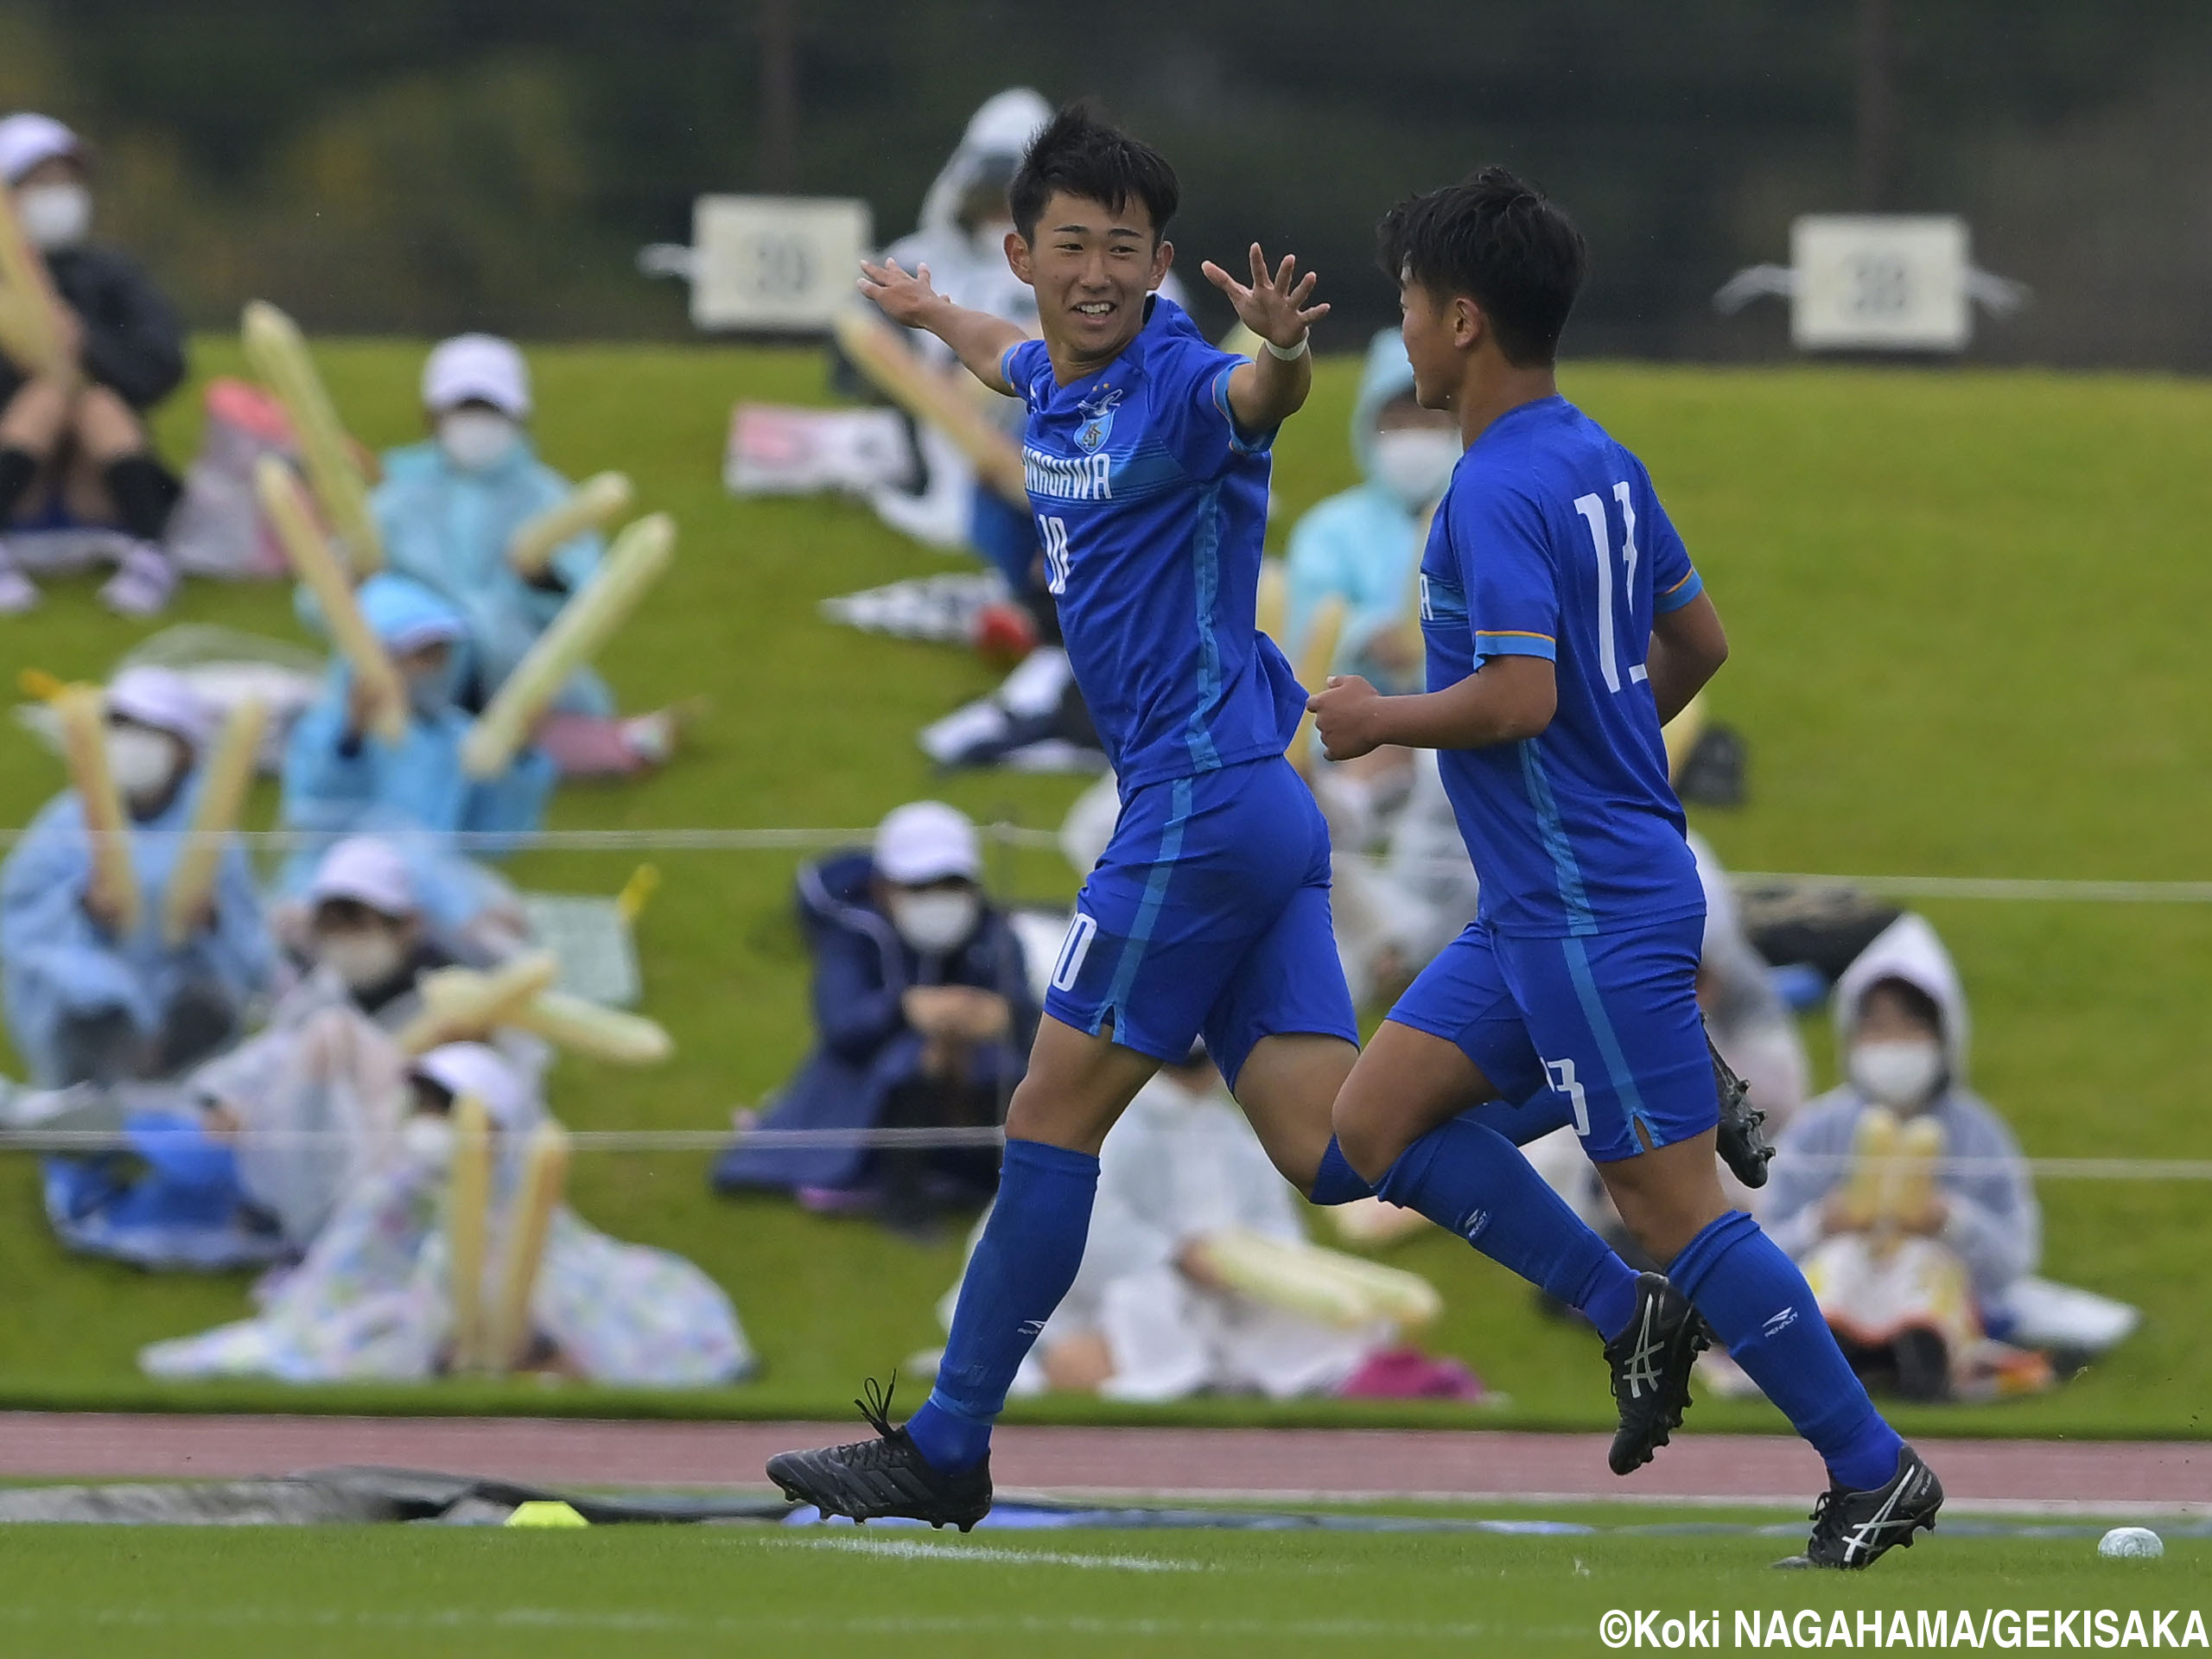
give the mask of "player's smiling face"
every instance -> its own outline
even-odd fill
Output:
[[[1173,245],[1157,237],[1144,202],[1133,198],[1116,207],[1058,191],[1044,205],[1030,241],[1009,232],[1006,248],[1013,271],[1035,291],[1042,333],[1056,362],[1073,365],[1103,364],[1118,356],[1143,327],[1145,298],[1163,281],[1173,258]]]

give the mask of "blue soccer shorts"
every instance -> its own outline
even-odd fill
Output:
[[[1694,1136],[1717,1126],[1718,1097],[1695,993],[1704,919],[1695,916],[1637,929],[1580,938],[1504,938],[1473,923],[1425,969],[1389,1014],[1389,1020],[1456,1044],[1510,1103],[1546,1096],[1565,1108],[1586,1154],[1596,1163],[1617,1161]]]
[[[1115,1041],[1164,1061],[1183,1060],[1199,1035],[1231,1087],[1255,1044],[1269,1034],[1321,1033],[1357,1043],[1356,1020],[1335,944],[1329,904],[1330,855],[1327,829],[1309,790],[1286,760],[1273,757],[1188,778],[1141,785],[1125,797],[1113,837],[1085,884],[1054,967],[1045,1006],[1051,1017],[1095,1035],[1110,1027]]]

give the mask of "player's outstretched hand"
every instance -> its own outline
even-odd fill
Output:
[[[923,327],[931,310],[943,301],[931,286],[926,263],[919,264],[915,273],[909,275],[893,259],[880,264],[863,260],[858,288],[862,296],[879,307],[891,320],[908,327]]]
[[[1201,266],[1205,276],[1229,297],[1241,321],[1261,338],[1287,350],[1296,347],[1312,326],[1331,310],[1329,304],[1306,305],[1319,279],[1312,270],[1298,278],[1296,257],[1286,254],[1271,276],[1261,245],[1255,241],[1249,249],[1251,282],[1249,286],[1237,281],[1224,270],[1209,260]]]
[[[1325,758],[1333,762],[1355,759],[1370,753],[1386,741],[1381,728],[1382,696],[1362,676],[1330,676],[1324,689],[1310,696],[1306,707],[1316,717],[1316,726],[1323,741]]]

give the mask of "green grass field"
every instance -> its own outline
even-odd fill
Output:
[[[0,1644],[46,1658],[155,1651],[175,1659],[267,1653],[465,1655],[474,1659],[558,1659],[567,1655],[801,1651],[811,1655],[1267,1655],[1363,1651],[1583,1656],[1604,1652],[1599,1620],[1611,1610],[1711,1620],[1712,1646],[1738,1649],[1737,1615],[1752,1616],[1764,1643],[1779,1614],[1798,1645],[1859,1645],[1859,1619],[1917,1632],[1922,1613],[1970,1611],[1980,1631],[1993,1609],[2092,1612],[2170,1611],[2177,1638],[2212,1599],[2212,1548],[2177,1542],[2161,1561],[2101,1562],[2090,1540],[1932,1536],[1862,1575],[1772,1573],[1767,1564],[1796,1546],[1785,1537],[1605,1532],[1570,1537],[1435,1534],[1066,1532],[1039,1535],[733,1528],[648,1528],[535,1533],[390,1528],[255,1530],[11,1528],[0,1553]],[[1839,1615],[1850,1642],[1829,1643]]]
[[[1731,626],[1735,653],[1711,701],[1751,743],[1751,804],[1700,819],[1727,861],[1745,869],[2024,876],[2202,878],[2212,716],[2196,643],[2212,602],[2212,385],[2139,378],[1805,369],[1719,371],[1578,364],[1566,388],[1646,457]],[[536,352],[542,448],[572,474],[620,466],[683,525],[677,569],[604,662],[629,707],[706,694],[713,702],[677,766],[639,786],[563,794],[558,826],[867,825],[899,801],[936,791],[980,815],[1055,824],[1077,781],[995,775],[932,779],[912,734],[994,677],[961,652],[861,637],[815,618],[823,596],[950,566],[837,500],[737,504],[717,481],[722,434],[735,397],[819,401],[823,375],[811,353],[714,348],[549,347]],[[2039,1155],[2207,1156],[2202,1004],[2212,982],[2212,907],[1948,902],[1926,906],[1958,956],[1976,1016],[1974,1078]],[[956,1272],[957,1244],[923,1249],[773,1202],[710,1199],[702,1156],[603,1156],[582,1161],[574,1195],[598,1225],[695,1256],[730,1288],[769,1369],[750,1389],[658,1403],[660,1410],[842,1412],[858,1378],[935,1339],[931,1305]],[[715,1125],[777,1084],[804,1048],[804,962],[787,903],[794,855],[662,855],[666,884],[639,929],[650,1009],[677,1033],[679,1059],[652,1074],[563,1064],[554,1104],[576,1127]],[[0,1398],[23,1402],[345,1404],[358,1408],[632,1408],[583,1390],[154,1390],[136,1381],[136,1348],[244,1312],[243,1280],[158,1279],[60,1255],[39,1217],[31,1160],[0,1161]],[[2074,1183],[2045,1188],[2050,1272],[2145,1305],[2146,1327],[2103,1367],[2044,1400],[1913,1418],[1920,1432],[2196,1433],[2212,1344],[2202,1323],[2202,1187]],[[1402,1253],[1446,1294],[1438,1344],[1466,1357],[1518,1404],[1477,1420],[1599,1427],[1610,1420],[1602,1371],[1584,1337],[1537,1319],[1519,1286],[1440,1235]],[[1344,433],[1355,365],[1336,359],[1277,448],[1278,531],[1352,474]],[[134,637],[78,583],[60,585],[34,619],[0,622],[0,661],[97,675]],[[415,434],[416,346],[369,342],[321,350],[337,399],[361,438],[381,447]],[[194,585],[174,615],[291,634],[285,593]],[[0,738],[0,822],[22,823],[60,783],[54,762],[21,735]],[[568,852],[517,861],[530,886],[613,891],[630,871],[626,856]],[[1053,858],[1009,858],[1004,881],[1024,897],[1065,899],[1074,878]],[[180,397],[167,426],[171,454],[193,453],[197,398]],[[1694,1425],[1767,1426],[1766,1410],[1703,1404]],[[197,367],[234,372],[235,350],[207,341]],[[1313,1418],[1215,1403],[1189,1416]]]

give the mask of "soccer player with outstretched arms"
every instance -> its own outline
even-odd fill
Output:
[[[1251,360],[1209,346],[1179,308],[1155,293],[1173,257],[1164,233],[1179,197],[1166,160],[1078,105],[1037,136],[1009,189],[1011,268],[1036,290],[1042,339],[944,300],[920,271],[869,264],[861,289],[897,322],[936,333],[981,381],[1028,404],[1024,469],[1070,660],[1117,774],[1122,809],[1112,841],[1086,882],[1057,961],[1027,1074],[1011,1100],[1000,1193],[966,1273],[932,1395],[905,1426],[893,1427],[884,1395],[864,1402],[876,1439],[776,1457],[768,1473],[791,1498],[857,1519],[898,1516],[969,1527],[990,1508],[989,1433],[1019,1365],[1081,1263],[1105,1133],[1160,1064],[1181,1059],[1201,1036],[1278,1169],[1319,1203],[1342,1203],[1371,1190],[1332,1142],[1331,1110],[1357,1058],[1356,1027],[1330,925],[1328,834],[1311,794],[1284,757],[1306,703],[1287,663],[1255,623],[1273,435],[1308,395],[1315,277],[1252,246],[1249,282],[1204,267],[1263,345]],[[1576,1248],[1541,1282],[1579,1308],[1619,1292],[1637,1305],[1637,1278],[1554,1197],[1548,1223]],[[1624,1412],[1623,1444],[1639,1464],[1672,1424],[1656,1402],[1679,1395],[1695,1351],[1676,1346],[1660,1363],[1675,1368]]]

